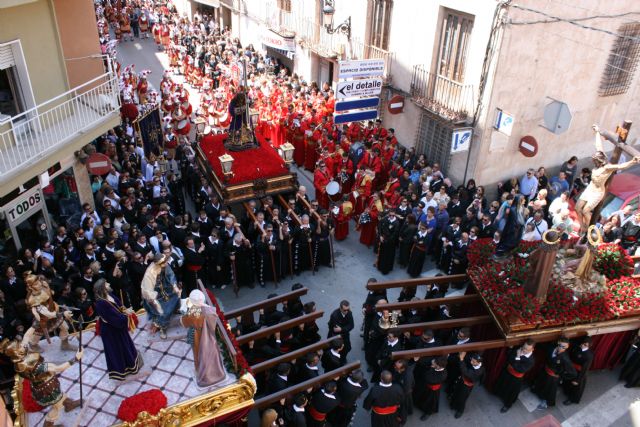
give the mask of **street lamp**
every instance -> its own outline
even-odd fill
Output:
[[[279,150],[278,150],[286,165],[289,166],[293,161],[293,155],[295,148],[291,143],[287,142],[285,144],[281,145]]]
[[[336,0],[325,0],[323,8],[323,24],[328,34],[333,34],[339,31],[340,32],[346,35],[348,40],[350,40],[351,32],[351,19],[350,15],[344,22],[334,27],[333,26],[333,16],[335,12],[334,1]]]

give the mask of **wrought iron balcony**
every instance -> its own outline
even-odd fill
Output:
[[[117,77],[114,73],[106,73],[20,114],[0,122],[0,179],[6,178],[11,174],[41,159],[64,146],[71,141],[95,127],[118,117],[120,105]]]
[[[475,98],[473,85],[466,84],[462,84],[439,75],[426,71],[422,65],[414,66],[410,92],[414,101],[419,105],[447,120],[458,122],[463,122],[473,116]]]

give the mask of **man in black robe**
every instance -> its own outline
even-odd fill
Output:
[[[389,210],[387,216],[379,222],[378,227],[377,269],[383,274],[387,274],[394,269],[393,268],[400,229],[400,221],[397,219],[395,210]]]
[[[322,356],[321,361],[322,366],[325,373],[339,368],[344,365],[341,354],[345,345],[340,337],[331,342],[330,348],[323,352]]]
[[[313,231],[309,222],[309,216],[304,214],[301,218],[302,223],[295,229],[292,235],[293,241],[293,247],[294,251],[293,256],[293,269],[296,274],[300,274],[300,272],[313,268]]]
[[[292,427],[307,427],[306,417],[306,413],[305,408],[308,404],[308,399],[305,393],[301,393],[296,395],[291,406],[285,410],[284,415],[284,420],[287,426]]]
[[[393,362],[392,367],[393,383],[400,385],[403,391],[403,400],[398,415],[403,425],[407,421],[407,417],[413,413],[413,390],[415,385],[414,370],[415,365],[411,364],[411,365],[404,359],[400,359]]]
[[[430,368],[425,371],[424,375],[415,379],[417,385],[414,389],[414,401],[418,407],[424,412],[420,419],[422,421],[426,420],[428,416],[439,411],[440,390],[447,377],[447,356],[440,356],[432,360]]]
[[[307,407],[307,425],[310,427],[325,427],[327,415],[335,409],[340,403],[336,396],[337,386],[336,382],[330,381],[324,384],[312,397]]]
[[[446,390],[449,394],[452,393],[454,383],[460,375],[460,366],[458,353],[451,353],[448,357],[447,369],[448,373],[447,384]],[[451,337],[447,343],[449,345],[460,345],[470,343],[470,328],[466,327],[458,329],[455,335]]]
[[[301,383],[308,380],[315,378],[319,376],[319,372],[320,358],[317,353],[313,352],[309,352],[303,360],[298,360],[296,364],[296,383]]]
[[[276,393],[287,388],[292,385],[289,377],[291,370],[291,365],[288,363],[281,363],[277,366],[276,370],[271,372],[267,385],[267,395]]]
[[[570,357],[573,365],[577,372],[577,377],[570,381],[564,381],[563,384],[564,391],[568,398],[563,403],[566,405],[575,404],[579,403],[583,394],[586,384],[587,373],[593,361],[594,355],[590,348],[591,344],[591,338],[587,336],[588,337],[583,338],[579,346],[573,347],[570,353]]]
[[[206,261],[204,254],[205,248],[204,242],[197,246],[193,237],[188,237],[185,242],[184,259],[185,272],[184,273],[184,281],[183,294],[187,295],[193,290],[197,289],[197,280],[202,269]]]
[[[339,308],[333,311],[330,316],[328,324],[328,338],[332,337],[336,335],[340,335],[344,344],[344,347],[341,352],[342,360],[345,363],[347,355],[351,350],[350,332],[354,327],[353,315],[350,309],[349,301],[345,300],[342,300]]]
[[[316,272],[320,265],[328,266],[330,267],[332,263],[331,248],[331,241],[334,230],[334,224],[333,219],[329,217],[328,211],[324,210],[319,211],[321,220],[317,222],[315,229],[315,234],[313,238],[314,242],[314,248],[313,252],[314,256],[314,260],[313,264]]]
[[[523,378],[528,371],[533,368],[535,361],[533,355],[535,342],[529,338],[520,348],[510,350],[507,359],[506,367],[499,378],[495,386],[495,392],[501,398],[503,405],[500,412],[505,414],[517,400],[522,386]]]
[[[242,234],[238,233],[226,244],[225,255],[228,261],[231,283],[239,287],[246,286],[250,288],[254,288],[253,279],[254,281],[253,256],[253,251],[250,243]]]
[[[413,278],[419,277],[422,271],[430,237],[427,232],[427,224],[424,222],[420,222],[418,232],[413,237],[413,244],[410,253],[407,270],[408,274]]]
[[[460,375],[455,383],[451,397],[451,407],[455,412],[454,418],[460,418],[464,412],[467,400],[475,385],[479,385],[484,378],[485,373],[485,369],[482,365],[482,359],[480,355],[476,353],[471,354],[467,359],[465,351],[458,354],[459,360],[459,367]]]
[[[430,328],[423,331],[421,336],[416,339],[413,339],[412,346],[416,349],[428,349],[440,346],[443,344],[434,337],[434,332]],[[430,369],[432,365],[432,360],[436,357],[432,356],[426,356],[418,358],[414,358],[415,363],[414,372],[415,379],[423,378],[426,374],[428,369]]]
[[[208,284],[213,287],[223,289],[226,287],[226,279],[223,274],[224,258],[224,247],[223,243],[219,238],[219,233],[217,228],[214,228],[205,242],[206,267],[208,280]]]
[[[544,369],[539,375],[532,389],[537,396],[542,400],[538,407],[540,409],[545,409],[550,406],[555,406],[558,385],[561,379],[564,381],[571,381],[575,379],[577,375],[576,369],[574,368],[567,351],[571,345],[569,341],[566,337],[561,337],[554,348],[549,351]]]
[[[632,388],[640,385],[640,336],[636,335],[633,340],[631,348],[632,350],[631,355],[629,356],[624,364],[620,374],[619,379],[625,381],[624,388]]]
[[[338,383],[338,388],[337,395],[340,401],[339,406],[331,413],[329,417],[332,427],[347,427],[351,422],[357,408],[356,403],[358,399],[368,387],[368,383],[364,378],[364,374],[360,368],[351,372],[349,376],[342,378]]]
[[[393,384],[393,377],[390,371],[383,371],[380,375],[380,382],[372,387],[363,404],[364,409],[371,411],[371,427],[397,427],[400,425],[398,421],[398,416],[404,396],[402,388],[397,384]]]
[[[273,225],[267,224],[265,228],[265,234],[258,237],[255,244],[256,256],[256,271],[258,282],[261,287],[265,287],[265,281],[276,281],[279,279],[277,262],[280,243],[274,233]]]
[[[380,373],[384,370],[392,371],[393,367],[393,362],[391,358],[393,352],[403,350],[403,345],[399,335],[395,330],[389,329],[386,335],[386,339],[380,346],[376,354],[376,361],[372,378],[372,382],[378,381]]]

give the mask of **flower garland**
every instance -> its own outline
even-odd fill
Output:
[[[146,412],[153,416],[157,415],[159,411],[167,406],[167,398],[161,390],[157,389],[151,389],[126,398],[120,404],[117,415],[120,420],[131,422],[135,421],[137,418],[139,413]]]
[[[635,310],[640,310],[640,280],[630,277],[622,277],[607,284],[608,290],[606,297],[609,307],[615,315],[619,315],[628,311]]]
[[[634,264],[632,259],[620,245],[612,243],[601,244],[597,249],[593,265],[593,268],[598,272],[605,275],[608,279],[615,279],[633,274],[634,268]]]

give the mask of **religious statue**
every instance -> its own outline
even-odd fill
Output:
[[[100,324],[99,331],[103,344],[109,378],[114,380],[121,381],[127,377],[138,373],[143,364],[143,360],[137,350],[129,333],[131,328],[130,317],[134,312],[130,309],[125,309],[119,299],[113,294],[109,283],[100,278],[94,285],[95,309]]]
[[[29,345],[32,351],[40,352],[39,342],[44,335],[49,343],[51,337],[57,330],[61,341],[61,350],[66,351],[72,351],[76,349],[69,342],[69,324],[66,322],[72,320],[72,314],[69,310],[61,311],[59,306],[53,299],[53,294],[47,282],[36,275],[32,274],[28,274],[25,280],[27,291],[27,295],[26,302],[32,313],[34,318],[32,326],[28,329],[24,336],[23,341],[24,345]]]
[[[6,339],[0,343],[0,351],[11,359],[14,364],[15,370],[21,377],[29,381],[33,399],[42,407],[51,407],[45,418],[44,427],[54,427],[61,408],[68,412],[80,406],[80,400],[72,400],[61,391],[58,375],[82,359],[83,353],[81,349],[77,351],[74,357],[68,361],[58,365],[46,362],[39,352],[28,352],[27,347],[17,340],[13,341]]]
[[[189,328],[188,335],[188,341],[192,345],[196,375],[196,382],[198,386],[203,388],[211,386],[223,380],[226,376],[226,372],[223,365],[222,359],[216,338],[217,315],[215,309],[205,303],[205,294],[199,290],[193,290],[189,295],[187,302],[187,312],[181,319],[182,325]]]
[[[179,303],[179,296],[181,292],[177,285],[175,274],[168,264],[168,257],[162,254],[156,254],[152,263],[150,263],[146,270],[141,283],[141,293],[143,300],[143,306],[147,312],[152,325],[151,333],[153,334],[159,330],[161,339],[167,339],[166,331],[169,325],[170,318]]]
[[[590,183],[580,196],[575,208],[581,228],[581,233],[585,233],[590,224],[593,211],[604,198],[606,191],[606,183],[610,176],[617,171],[625,169],[639,162],[640,162],[640,157],[635,156],[632,160],[619,164],[610,164],[603,147],[602,142],[602,138],[599,127],[593,124],[593,129],[595,133],[595,142],[596,152],[592,157],[595,167],[592,171]]]

